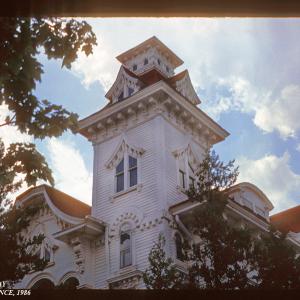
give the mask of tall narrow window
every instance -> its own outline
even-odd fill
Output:
[[[117,166],[116,169],[116,192],[120,192],[120,191],[124,190],[124,157]]]
[[[44,250],[44,255],[43,259],[47,262],[50,262],[51,256],[50,249],[49,251],[48,247],[45,247]]]
[[[133,93],[134,91],[135,90],[129,87],[128,88],[128,96],[131,96]]]
[[[183,247],[183,245],[181,237],[177,232],[175,235],[176,254],[176,258],[182,261],[184,260]]]
[[[180,158],[179,161],[179,183],[180,187],[182,187],[184,189],[187,187],[185,186],[189,183],[186,183],[186,174],[185,163],[184,158]]]
[[[146,57],[144,60],[144,65],[148,64],[148,59]]]
[[[120,239],[120,268],[123,268],[131,265],[132,263],[132,249],[131,234],[128,232],[121,232]]]
[[[121,93],[118,97],[118,101],[122,101],[124,98],[124,94],[122,91]]]
[[[191,165],[192,164],[188,163],[189,169],[189,187],[191,188],[195,188],[195,181],[194,174],[194,170]]]
[[[131,187],[137,184],[137,159],[133,157],[129,156],[129,161],[128,159],[129,166],[128,164],[129,180],[129,187]]]
[[[136,71],[137,69],[137,65],[135,63],[133,66],[133,71]]]
[[[185,173],[184,171],[180,169],[179,171],[179,175],[180,185],[182,188],[185,188]]]

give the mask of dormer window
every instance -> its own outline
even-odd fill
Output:
[[[48,263],[51,263],[49,262],[53,261],[53,252],[50,246],[44,240],[37,250],[35,254],[36,254],[36,256]]]
[[[124,98],[124,94],[122,91],[118,97],[118,100],[119,102],[123,100]]]
[[[133,66],[133,71],[136,71],[137,69],[137,65],[135,63]]]
[[[144,60],[144,65],[147,65],[148,63],[148,59],[146,57]]]
[[[134,89],[129,87],[128,88],[128,97],[132,95],[134,91]]]

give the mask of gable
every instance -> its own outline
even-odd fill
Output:
[[[135,157],[136,157],[143,154],[145,151],[144,149],[136,147],[128,143],[127,139],[125,135],[123,135],[115,150],[108,160],[105,165],[108,169],[114,168],[120,161],[123,157],[125,152],[134,156]]]
[[[114,83],[105,96],[108,99],[112,102],[116,102],[121,101],[126,98],[127,98],[141,89],[142,83],[136,75],[132,72],[123,66],[121,66],[118,73],[117,77]]]
[[[192,104],[196,105],[201,103],[200,99],[195,91],[190,78],[189,74],[187,70],[184,71],[170,78],[170,82],[173,87],[184,97],[189,100]]]

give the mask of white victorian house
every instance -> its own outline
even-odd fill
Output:
[[[40,255],[49,262],[44,271],[27,274],[17,287],[29,288],[63,283],[69,281],[75,282],[78,288],[145,288],[141,276],[148,264],[148,253],[161,232],[166,240],[166,253],[175,260],[179,268],[184,267],[184,263],[180,259],[180,251],[176,251],[176,247],[185,239],[189,240],[193,239],[186,227],[190,213],[195,213],[200,204],[190,202],[183,191],[191,185],[197,183],[194,173],[206,150],[227,137],[230,134],[201,110],[201,101],[194,90],[187,69],[177,74],[176,69],[184,62],[155,36],[116,57],[121,64],[116,80],[106,95],[108,104],[100,110],[80,121],[80,133],[90,141],[94,150],[92,208],[64,193],[46,185],[42,185],[28,190],[17,198],[17,205],[25,205],[32,201],[45,202],[45,207],[33,220],[26,234],[33,235],[42,232],[46,237],[40,248]],[[274,207],[264,193],[251,183],[240,183],[230,189],[231,199],[227,207],[228,214],[238,222],[243,221],[260,230],[267,230],[270,222],[269,213]],[[289,238],[297,245],[300,240],[295,231]]]

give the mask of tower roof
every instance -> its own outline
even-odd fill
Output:
[[[123,64],[129,60],[130,59],[134,57],[148,49],[148,48],[153,47],[157,48],[161,53],[169,59],[174,67],[175,68],[183,64],[183,61],[172,51],[163,43],[155,36],[154,36],[134,47],[130,49],[116,57],[119,61]]]

